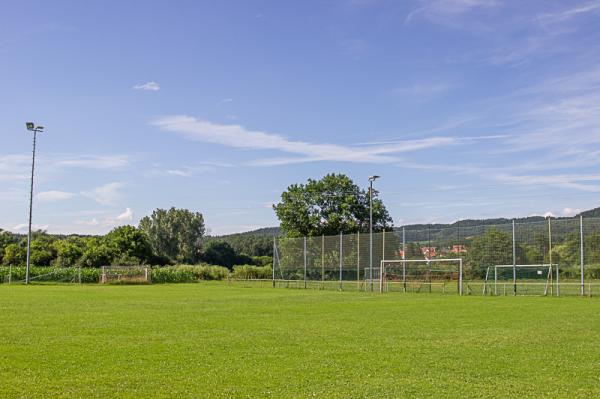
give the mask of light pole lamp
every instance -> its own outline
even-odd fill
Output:
[[[42,132],[44,128],[43,126],[37,126],[32,122],[26,122],[26,129],[33,132],[33,145],[32,158],[31,179],[30,192],[29,213],[28,232],[27,249],[26,270],[26,274],[25,283],[29,285],[30,279],[30,262],[31,242],[32,212],[33,190],[34,177],[35,157],[36,143],[37,133]]]
[[[370,223],[369,228],[370,226],[369,232],[370,230],[369,238],[370,242],[369,257],[369,275],[371,284],[370,285],[370,290],[373,291],[373,208],[372,204],[373,196],[373,182],[381,177],[377,175],[369,176],[369,181],[370,185],[369,192],[369,201]]]

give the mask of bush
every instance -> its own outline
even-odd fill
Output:
[[[153,268],[151,273],[152,283],[184,283],[195,282],[205,280],[222,280],[227,279],[229,272],[227,268],[219,266],[207,265],[175,265],[177,266],[157,267]]]
[[[30,279],[34,282],[73,282],[78,281],[79,269],[75,268],[47,267],[42,267],[32,266],[30,269]],[[81,275],[82,283],[99,283],[100,269],[93,268],[81,268]],[[21,266],[17,267],[12,267],[12,281],[16,282],[25,280],[26,268]],[[8,281],[9,271],[9,267],[0,267],[0,283]]]
[[[252,258],[252,262],[254,265],[261,266],[271,266],[273,263],[273,257],[271,256],[253,256]]]
[[[241,279],[245,280],[256,279],[272,279],[272,267],[268,266],[239,265],[233,267],[233,271],[231,277],[235,279]]]

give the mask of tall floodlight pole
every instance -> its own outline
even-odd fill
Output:
[[[370,290],[373,291],[373,208],[372,204],[373,196],[373,182],[381,176],[374,175],[369,177],[370,188],[369,191],[369,201],[370,207],[369,205],[370,219],[370,239],[369,262],[369,270],[370,286]]]
[[[32,156],[31,179],[30,192],[29,211],[28,234],[27,247],[26,270],[25,283],[29,285],[30,279],[30,261],[31,239],[32,213],[33,191],[34,176],[35,158],[36,143],[37,133],[42,132],[44,128],[43,126],[37,126],[32,122],[26,122],[26,129],[33,132],[33,147]]]

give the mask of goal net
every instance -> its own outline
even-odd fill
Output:
[[[380,291],[388,291],[390,290],[408,292],[437,292],[444,293],[456,291],[459,295],[463,295],[463,259],[459,258],[449,258],[443,259],[439,259],[383,260],[382,259],[379,272],[377,274]]]
[[[100,284],[144,284],[151,283],[149,266],[103,266],[100,275]]]
[[[483,290],[483,295],[504,295],[516,293],[523,295],[545,295],[552,294],[553,288],[553,270],[555,267],[558,275],[558,264],[520,264],[518,265],[499,265],[489,266],[486,271],[485,280]]]

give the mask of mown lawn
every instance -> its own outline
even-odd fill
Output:
[[[124,286],[0,286],[0,398],[116,397],[223,398],[292,397],[299,398],[498,397],[568,397],[600,398],[600,300],[592,298],[466,297],[419,294],[382,294],[262,288],[235,288],[222,283],[182,285]]]

